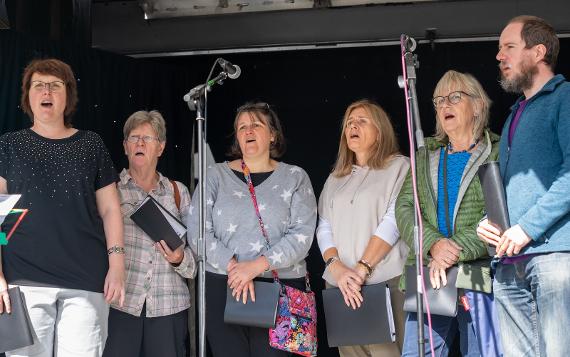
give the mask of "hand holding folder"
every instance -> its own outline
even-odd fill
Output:
[[[150,196],[147,196],[136,210],[132,213],[130,217],[150,238],[156,242],[165,241],[171,250],[174,250],[185,243],[186,228],[182,222],[181,222],[156,200]]]
[[[11,305],[11,312],[7,313],[5,310],[0,316],[0,353],[13,350],[24,347],[29,346],[33,344],[33,330],[26,307],[24,296],[20,291],[19,286],[8,289],[9,297]]]
[[[510,222],[505,193],[498,162],[493,161],[481,165],[478,170],[478,174],[483,191],[488,222],[499,228],[502,233],[510,227]],[[488,252],[491,256],[495,255],[495,247],[488,247]]]
[[[322,291],[323,304],[325,315],[328,344],[331,347],[395,342],[395,327],[389,289],[385,282],[371,285],[363,285],[361,292],[364,299],[361,306],[355,310],[347,306],[342,294],[338,288],[330,288]]]

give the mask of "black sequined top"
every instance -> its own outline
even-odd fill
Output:
[[[108,152],[101,138],[93,132],[80,130],[70,137],[62,139],[50,139],[41,136],[29,129],[4,134],[0,139],[0,176],[6,179],[8,194],[23,194],[15,207],[30,209],[28,213],[20,224],[7,245],[2,248],[3,272],[9,284],[48,286],[102,292],[105,278],[108,268],[108,262],[103,224],[97,210],[95,192],[99,189],[118,181],[118,176]],[[1,228],[5,233],[14,225],[14,215],[9,215]]]

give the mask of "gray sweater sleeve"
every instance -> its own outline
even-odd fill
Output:
[[[317,211],[316,201],[310,180],[305,171],[295,166],[293,170],[300,170],[299,174],[299,178],[295,187],[291,189],[290,212],[290,218],[283,237],[267,251],[263,254],[268,258],[271,269],[280,269],[292,266],[306,257],[311,246],[313,239],[316,225]]]
[[[208,169],[206,189],[206,210],[205,214],[206,218],[205,240],[206,244],[206,258],[209,265],[218,270],[225,272],[230,259],[234,256],[234,252],[225,246],[222,242],[214,233],[214,229],[212,223],[212,218],[213,202],[215,202],[219,191],[220,178],[217,169]],[[197,241],[199,234],[199,192],[197,188],[194,193],[188,214],[188,218],[187,222],[188,232],[187,238],[191,247],[194,252],[198,253]]]
[[[193,278],[196,274],[196,264],[193,253],[189,245],[184,248],[184,254],[182,262],[176,267],[174,269],[179,275],[185,278]],[[180,212],[181,218],[184,223],[188,221],[190,202],[190,195],[188,189],[185,185],[180,182],[176,182],[179,189],[181,199],[180,206]]]

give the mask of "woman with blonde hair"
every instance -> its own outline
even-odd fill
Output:
[[[409,160],[400,154],[395,134],[388,115],[379,105],[365,98],[349,105],[344,115],[337,159],[333,172],[329,175],[319,199],[319,223],[317,231],[318,243],[326,265],[323,277],[329,287],[335,286],[339,288],[347,305],[355,309],[360,307],[363,301],[361,286],[386,282],[390,289],[396,329],[397,344],[392,343],[339,347],[341,357],[356,356],[399,356],[403,334],[403,295],[398,289],[398,283],[408,252],[406,244],[400,240],[394,214],[394,204],[409,167]]]
[[[461,263],[469,265],[476,260],[488,257],[486,246],[476,235],[476,228],[485,211],[482,188],[477,175],[478,169],[483,163],[497,159],[499,137],[488,129],[489,109],[491,102],[481,85],[472,75],[448,70],[438,82],[434,91],[433,102],[436,115],[436,132],[434,137],[425,139],[425,150],[418,151],[416,158],[417,178],[417,187],[423,223],[423,256],[425,263],[429,262],[429,273],[432,287],[437,288],[447,284],[448,269]],[[465,295],[470,303],[458,308],[456,317],[450,317],[431,314],[433,345],[436,356],[447,356],[454,337],[459,333],[462,356],[497,356],[501,354],[497,333],[491,294],[481,293],[465,289]],[[409,173],[396,203],[396,214],[398,226],[404,240],[413,251],[414,245],[414,204],[411,177]],[[403,356],[417,356],[417,314],[411,312],[407,315]],[[411,251],[407,262],[411,265],[415,263],[415,253]],[[425,318],[425,336],[431,335]],[[426,343],[426,356],[430,354],[430,344]]]

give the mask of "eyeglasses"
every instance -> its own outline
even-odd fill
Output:
[[[50,92],[59,92],[63,90],[66,84],[62,81],[58,81],[46,82],[35,80],[31,82],[31,88],[36,91],[38,92],[42,92],[46,89]]]
[[[151,136],[145,135],[146,136],[136,135],[131,135],[127,137],[126,140],[127,141],[134,144],[138,143],[141,139],[146,143],[150,143],[154,141],[159,141],[159,139],[160,138]]]
[[[462,98],[462,95],[470,96],[469,94],[462,91],[455,91],[448,94],[450,95],[444,96],[437,96],[432,99],[433,105],[437,108],[441,108],[445,104],[446,98],[450,104],[454,105],[460,102]]]

